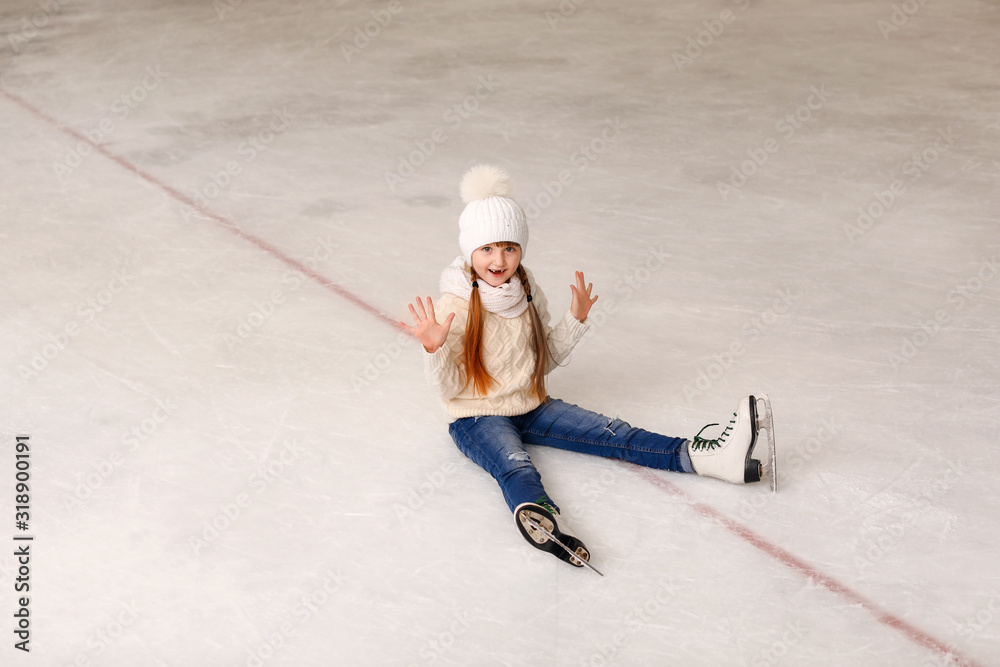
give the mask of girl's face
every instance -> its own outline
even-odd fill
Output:
[[[522,252],[520,245],[513,243],[495,243],[477,248],[472,255],[472,266],[478,277],[494,287],[498,287],[513,277],[520,263]]]

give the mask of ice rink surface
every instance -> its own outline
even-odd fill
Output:
[[[1000,4],[983,0],[805,2],[801,0],[446,2],[8,0],[0,10],[0,242],[0,355],[2,362],[0,489],[0,664],[17,666],[532,665],[1000,665],[1000,412],[998,211],[1000,207]],[[436,295],[439,272],[457,255],[458,179],[479,160],[506,166],[532,226],[526,258],[558,315],[568,306],[574,270],[584,270],[600,297],[572,363],[549,376],[551,395],[668,435],[692,436],[705,424],[728,419],[741,395],[767,391],[773,402],[779,450],[779,493],[555,451],[531,450],[548,488],[605,577],[574,569],[524,544],[493,481],[451,444],[445,412],[423,376],[422,350],[395,326],[417,295]],[[27,530],[15,525],[16,436],[29,436]],[[18,613],[28,613],[29,655],[15,648]]]

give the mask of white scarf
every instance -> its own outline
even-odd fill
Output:
[[[520,279],[515,277],[499,287],[493,287],[481,279],[477,280],[479,293],[483,306],[489,311],[506,318],[514,318],[520,316],[528,307],[527,297]],[[460,256],[443,270],[440,281],[440,292],[452,294],[468,301],[471,297],[472,289],[471,270],[464,258]],[[532,277],[528,273],[530,285]]]

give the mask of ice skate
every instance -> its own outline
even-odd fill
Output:
[[[590,557],[589,551],[580,539],[560,531],[557,520],[558,514],[548,502],[541,500],[537,503],[530,502],[519,504],[514,513],[516,525],[524,538],[534,547],[547,552],[577,567],[587,567],[597,572],[588,562]]]
[[[705,429],[720,424],[710,424],[704,427],[689,444],[689,453],[692,464],[697,474],[721,479],[733,483],[748,483],[760,481],[763,470],[761,462],[751,457],[756,444],[758,431],[757,414],[757,399],[752,395],[741,400],[733,417],[718,438],[710,439],[702,438],[701,434]]]

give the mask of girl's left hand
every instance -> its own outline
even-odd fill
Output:
[[[586,285],[583,272],[576,271],[576,285],[570,285],[572,299],[570,309],[572,315],[582,323],[586,320],[591,308],[598,298],[596,295],[591,298],[591,294],[593,287],[593,283]]]

